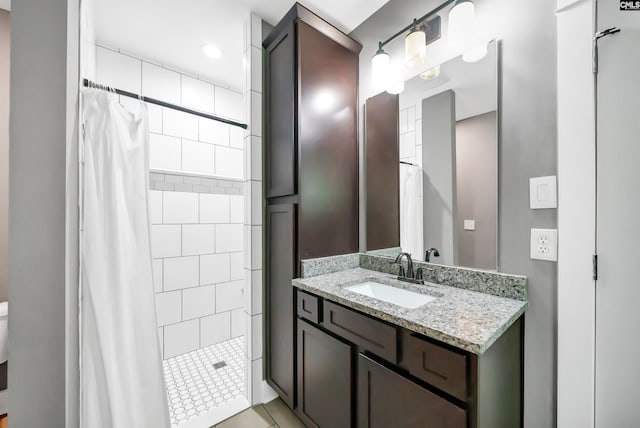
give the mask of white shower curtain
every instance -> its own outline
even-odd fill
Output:
[[[81,249],[82,280],[81,287],[81,427],[86,428],[170,428],[167,400],[157,328],[152,271],[148,199],[148,164],[149,136],[146,106],[141,103],[139,113],[131,114],[122,107],[112,93],[96,90],[84,90],[83,94],[84,138],[83,215]]]
[[[415,259],[423,260],[423,219],[422,214],[423,210],[422,177],[422,172],[421,168],[412,165],[400,164],[400,244],[403,251],[409,253]]]

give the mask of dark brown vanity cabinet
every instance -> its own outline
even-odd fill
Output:
[[[373,250],[400,246],[400,185],[398,177],[400,173],[399,138],[399,96],[383,92],[366,100],[365,107],[365,148],[366,212],[366,247],[368,251]]]
[[[298,336],[297,351],[298,377],[298,414],[308,427],[331,428],[338,427],[377,428],[515,428],[522,426],[522,323],[519,319],[483,355],[476,355],[437,341],[304,291],[297,291]]]
[[[463,428],[467,426],[465,410],[453,404],[403,376],[374,361],[363,354],[359,354],[358,359],[357,410],[357,428],[386,428],[390,427],[405,428]]]
[[[336,338],[303,320],[298,320],[298,345],[297,349],[298,365],[298,414],[308,427],[350,428],[352,424],[352,381],[353,361],[351,345]]]
[[[294,320],[291,315],[294,311],[294,290],[290,283],[295,271],[295,220],[296,206],[292,204],[268,205],[266,212],[266,262],[269,267],[266,271],[266,280],[270,287],[265,297],[266,313],[266,322],[269,327],[266,331],[267,352],[269,356],[266,360],[266,372],[271,385],[278,393],[285,403],[293,408],[295,397],[295,378],[293,370],[294,364]]]
[[[299,274],[300,261],[304,259],[352,253],[359,250],[358,179],[358,139],[357,104],[359,53],[362,46],[297,2],[263,42],[265,71],[264,80],[264,187],[266,211],[265,280],[266,319],[265,350],[265,369],[267,381],[291,408],[296,407],[296,322],[294,306],[295,293],[290,281]]]

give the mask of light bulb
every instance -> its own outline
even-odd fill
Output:
[[[400,94],[404,91],[405,87],[405,83],[402,81],[395,81],[388,85],[388,86],[386,90],[389,94]]]
[[[441,69],[440,65],[438,65],[421,73],[420,76],[423,80],[431,80],[435,79],[440,76]]]
[[[390,67],[387,83],[385,90],[390,94],[399,94],[403,92],[405,88],[404,77],[404,73],[401,67],[395,66]]]
[[[449,43],[456,45],[461,44],[468,40],[469,37],[474,34],[476,25],[475,18],[475,8],[473,2],[470,0],[457,0],[450,12],[449,11],[448,28],[448,35]]]
[[[390,56],[386,53],[380,48],[372,59],[371,61],[372,67],[372,82],[375,87],[383,88],[385,87],[389,77],[390,65]]]
[[[463,53],[462,57],[463,61],[467,63],[471,63],[479,61],[486,56],[488,52],[487,43],[483,43],[470,49]]]
[[[414,28],[405,38],[405,64],[409,69],[424,64],[426,59],[426,33],[422,30],[418,30]]]

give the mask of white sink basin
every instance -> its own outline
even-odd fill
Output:
[[[371,281],[365,282],[345,287],[344,289],[380,300],[410,309],[414,309],[430,302],[436,299],[435,297],[380,283]]]

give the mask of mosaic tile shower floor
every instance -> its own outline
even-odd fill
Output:
[[[176,427],[189,420],[205,414],[217,407],[235,398],[244,394],[244,336],[168,359],[164,361],[164,372],[167,388],[170,414],[172,426]]]

